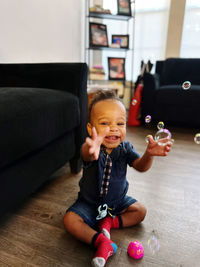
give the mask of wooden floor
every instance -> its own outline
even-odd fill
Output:
[[[175,141],[172,151],[167,158],[156,158],[151,169],[145,173],[139,173],[129,167],[127,176],[130,184],[129,193],[147,207],[148,213],[143,223],[135,227],[111,231],[112,239],[118,246],[117,254],[109,259],[106,266],[111,267],[137,266],[154,267],[173,267],[177,266],[200,267],[200,145],[195,144],[193,139],[198,130],[186,129],[176,129],[170,129]],[[68,164],[52,176],[52,180],[29,198],[16,210],[0,220],[0,266],[40,266],[59,267],[64,266],[83,267],[90,266],[90,262],[94,252],[93,248],[76,240],[65,231],[62,220],[66,208],[73,203],[76,198],[78,190],[78,182],[82,174],[70,175]],[[138,152],[143,153],[146,146],[144,139],[147,134],[155,134],[157,128],[139,127],[128,128],[127,140],[131,141]],[[127,255],[127,249],[129,242],[138,239],[143,245],[145,253],[142,260],[134,260]],[[152,242],[156,241],[160,248],[157,252],[152,250]],[[157,239],[152,241],[153,233],[155,233]]]

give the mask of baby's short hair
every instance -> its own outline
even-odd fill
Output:
[[[95,95],[92,100],[89,106],[88,113],[88,121],[90,121],[91,112],[94,105],[99,102],[105,100],[112,100],[121,102],[120,98],[116,95],[115,91],[111,90],[98,90],[95,94]]]

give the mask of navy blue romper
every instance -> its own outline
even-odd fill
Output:
[[[98,214],[97,209],[102,201],[100,198],[100,191],[102,183],[103,172],[105,163],[105,154],[101,150],[97,161],[87,162],[83,162],[83,175],[79,182],[80,190],[78,194],[78,198],[76,201],[67,211],[71,211],[79,215],[90,227],[94,227],[98,221],[96,218]],[[127,179],[126,180],[127,164],[131,166],[135,159],[139,158],[140,156],[129,142],[123,141],[119,146],[114,149],[109,156],[111,157],[112,161],[112,168],[110,181],[108,189],[108,192],[103,201],[112,209],[112,214],[115,215],[120,214],[120,212],[127,208],[138,200],[126,195],[129,185]]]

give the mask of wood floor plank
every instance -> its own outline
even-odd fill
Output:
[[[0,266],[5,267],[20,267],[24,266],[31,267],[35,267],[38,265],[31,264],[26,262],[19,258],[7,253],[3,251],[1,251],[0,256]]]
[[[20,208],[18,212],[18,215],[27,218],[43,223],[45,223],[49,225],[55,226],[59,228],[63,228],[63,219],[66,209],[66,205],[64,206],[48,200],[35,197],[36,198],[33,198]]]

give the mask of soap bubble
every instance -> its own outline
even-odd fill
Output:
[[[194,140],[196,144],[200,144],[200,133],[197,133],[194,138]]]
[[[157,126],[158,130],[163,129],[164,128],[164,124],[161,120],[160,122],[158,122]]]
[[[189,81],[185,81],[184,83],[183,81],[182,87],[185,91],[186,90],[190,89],[191,85],[191,82]]]
[[[151,135],[150,134],[145,137],[145,141],[148,145],[149,141],[149,137],[153,135]]]
[[[160,244],[158,239],[154,231],[152,231],[152,234],[149,240],[148,241],[148,246],[150,250],[153,255],[157,252],[158,252],[160,248]]]
[[[137,100],[135,99],[132,100],[132,104],[134,107],[137,103]]]
[[[152,116],[148,115],[145,117],[145,122],[148,123],[152,122],[151,121],[151,117]]]
[[[167,129],[160,129],[155,135],[154,139],[156,140],[160,140],[158,141],[158,145],[163,146],[164,146],[169,142],[171,138],[171,134],[169,130]]]

